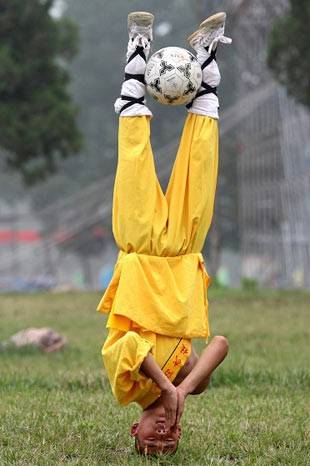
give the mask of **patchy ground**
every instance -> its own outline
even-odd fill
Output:
[[[132,449],[133,442],[129,435],[129,426],[139,413],[139,407],[119,408],[113,398],[101,364],[100,349],[105,333],[105,318],[94,311],[100,296],[95,293],[82,294],[76,293],[68,294],[0,295],[0,341],[23,328],[48,326],[66,335],[70,341],[68,347],[60,353],[46,354],[31,350],[0,352],[0,465],[143,465],[147,464],[178,465],[288,465],[310,465],[309,430],[309,378],[310,294],[285,292],[267,293],[211,292],[210,305],[210,320],[213,333],[225,334],[230,340],[230,354],[213,379],[210,390],[201,396],[190,398],[182,421],[183,437],[178,451],[174,456],[148,460],[137,456]],[[197,342],[197,348],[202,347],[202,342]]]

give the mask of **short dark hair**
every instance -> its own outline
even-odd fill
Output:
[[[135,444],[134,442],[136,452],[141,455],[144,456],[146,456],[145,451],[144,453],[140,447],[139,442],[137,436],[135,436]],[[179,440],[178,439],[175,450],[169,454],[173,455],[175,454],[178,448],[179,442]],[[154,454],[148,456],[156,456],[157,454],[158,453],[154,453]]]

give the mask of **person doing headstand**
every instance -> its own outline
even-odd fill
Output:
[[[129,38],[125,76],[120,96],[115,103],[115,110],[119,114],[118,161],[113,200],[113,233],[120,251],[112,279],[98,307],[99,312],[108,313],[108,335],[102,349],[103,360],[114,396],[122,406],[136,401],[143,409],[140,421],[132,425],[131,433],[135,438],[136,450],[145,454],[175,451],[181,434],[180,421],[187,395],[200,393],[207,387],[212,371],[225,359],[228,349],[227,338],[216,335],[198,358],[192,345],[192,338],[209,338],[207,289],[210,281],[201,252],[212,219],[218,171],[218,100],[216,89],[221,79],[215,57],[218,42],[231,42],[224,35],[226,13],[218,13],[206,19],[188,40],[197,53],[197,59],[203,69],[203,84],[189,108],[176,158],[166,193],[162,191],[156,174],[150,139],[150,121],[152,114],[145,104],[145,86],[143,78],[152,39],[153,14],[145,12],[135,12],[128,15]]]

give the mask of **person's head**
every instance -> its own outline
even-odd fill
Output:
[[[131,434],[135,439],[135,449],[141,454],[148,455],[152,455],[168,453],[172,454],[176,452],[181,434],[181,429],[179,425],[171,429],[167,429],[166,425],[164,408],[161,406],[157,406],[146,409],[143,413],[139,421],[133,424],[131,428]]]

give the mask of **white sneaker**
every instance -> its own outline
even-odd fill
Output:
[[[127,21],[128,32],[129,36],[129,40],[127,52],[127,59],[134,53],[137,47],[143,47],[146,51],[148,55],[150,49],[150,45],[153,39],[153,29],[154,15],[148,12],[139,11],[135,12],[129,13]]]
[[[213,15],[209,17],[200,24],[199,29],[190,35],[187,39],[188,42],[195,51],[200,47],[208,48],[208,52],[209,54],[216,49],[219,42],[228,44],[232,44],[232,39],[224,36],[226,14],[225,12],[221,12]]]

